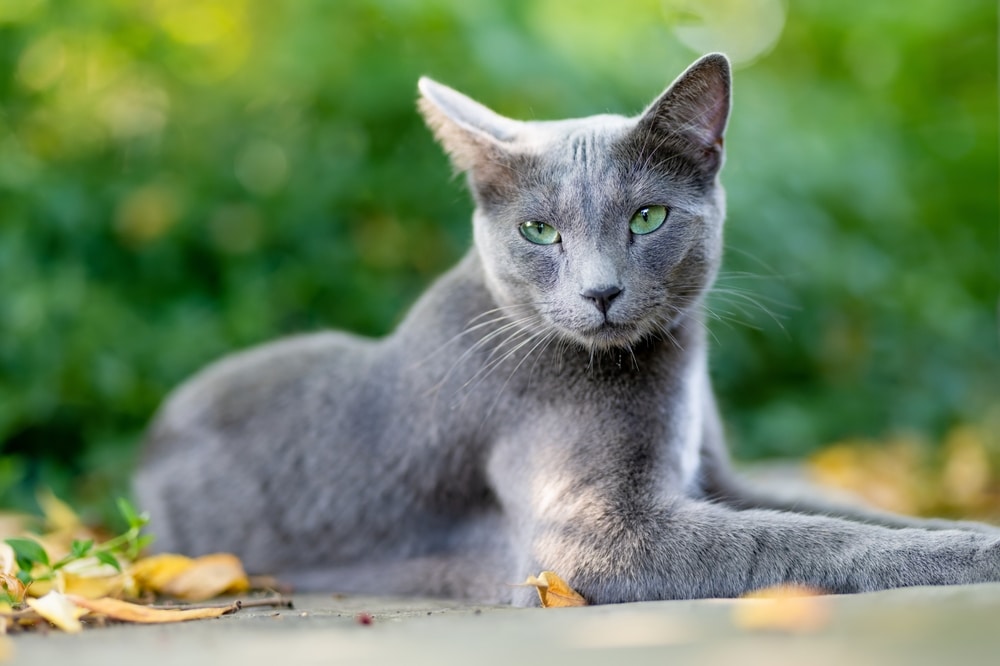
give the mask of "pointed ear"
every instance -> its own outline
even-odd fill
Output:
[[[675,140],[681,150],[691,156],[707,171],[713,174],[721,167],[723,152],[723,138],[730,110],[731,78],[729,61],[724,55],[716,53],[707,55],[695,62],[671,84],[668,88],[643,114],[640,123],[655,133]]]
[[[418,84],[421,95],[418,105],[428,125],[451,158],[452,162],[459,171],[475,171],[499,162],[517,136],[521,123],[501,116],[470,98],[448,87],[423,76]]]

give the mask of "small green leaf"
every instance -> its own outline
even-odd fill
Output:
[[[9,538],[4,541],[14,550],[18,565],[22,570],[29,569],[37,562],[45,566],[50,566],[50,561],[48,555],[42,546],[36,540],[25,538]]]
[[[143,535],[138,538],[135,543],[135,548],[138,552],[144,549],[155,541],[155,535]]]
[[[73,540],[71,544],[71,556],[74,558],[79,558],[86,557],[90,552],[94,544],[92,538],[87,540]]]
[[[121,514],[131,529],[138,529],[146,525],[149,521],[149,517],[148,513],[138,513],[129,501],[120,496],[117,500],[118,507]]]
[[[121,565],[117,558],[110,553],[103,551],[96,551],[95,555],[100,562],[114,567],[117,571],[122,572]]]

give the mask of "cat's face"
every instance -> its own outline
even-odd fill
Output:
[[[629,347],[652,335],[668,336],[674,322],[698,302],[714,277],[720,259],[724,198],[716,177],[722,160],[721,139],[729,109],[729,69],[723,56],[707,56],[690,68],[643,115],[633,119],[607,115],[568,121],[522,123],[500,117],[450,89],[422,80],[422,108],[458,167],[467,171],[477,203],[473,232],[490,288],[496,300],[527,328],[547,330],[590,349]]]

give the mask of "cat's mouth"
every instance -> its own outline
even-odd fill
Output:
[[[634,345],[646,335],[647,331],[639,325],[631,323],[619,323],[606,320],[599,325],[582,332],[582,336],[585,340],[585,345],[605,349],[624,348]]]

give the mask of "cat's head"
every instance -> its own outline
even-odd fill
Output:
[[[730,69],[726,57],[714,53],[697,61],[637,118],[607,115],[561,121],[525,122],[505,118],[450,88],[425,78],[420,80],[420,108],[457,169],[466,172],[476,203],[473,232],[489,288],[500,305],[514,308],[532,327],[555,328],[563,337],[595,350],[631,346],[652,335],[664,335],[698,303],[715,276],[721,253],[724,195],[717,176],[723,161],[722,139],[730,108]]]

